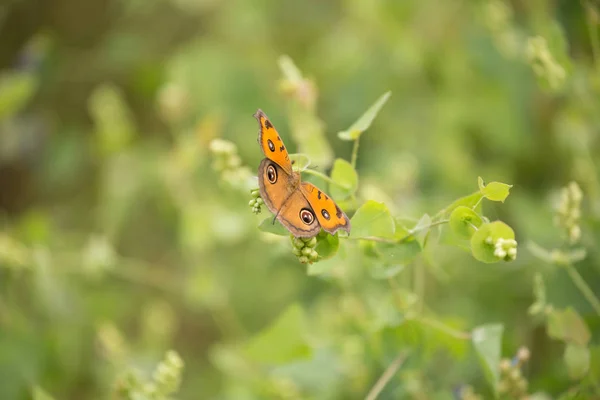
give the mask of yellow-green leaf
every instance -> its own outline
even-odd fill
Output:
[[[356,140],[362,133],[368,129],[379,112],[383,106],[387,101],[391,95],[391,91],[388,91],[379,98],[363,115],[346,130],[338,133],[338,137],[343,140],[350,141]]]

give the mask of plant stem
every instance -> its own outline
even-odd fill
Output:
[[[461,331],[453,328],[437,320],[425,317],[420,317],[415,319],[415,320],[447,334],[455,338],[462,340],[471,340],[471,333]]]
[[[356,170],[356,165],[358,153],[360,136],[358,136],[354,142],[351,158],[351,164],[354,170],[355,168]]]
[[[347,187],[335,181],[328,176],[319,171],[310,169],[307,169],[303,171],[303,172],[320,178],[331,184],[332,184],[343,189],[348,189]]]
[[[411,229],[408,234],[400,238],[396,239],[392,239],[380,237],[373,236],[359,237],[349,237],[346,239],[353,240],[364,240],[378,242],[382,243],[397,244],[401,243],[409,239],[414,236],[414,234],[423,230],[429,229],[432,227],[444,224],[449,222],[448,218],[443,220],[435,221],[428,225],[420,227],[417,229]]]
[[[592,306],[597,314],[600,315],[600,301],[593,292],[582,277],[577,270],[572,264],[567,264],[565,267],[569,275],[573,282],[581,292],[586,299]]]
[[[378,396],[383,390],[386,385],[392,378],[397,371],[401,366],[406,358],[406,354],[401,353],[388,367],[374,385],[366,396],[365,400],[375,400]]]

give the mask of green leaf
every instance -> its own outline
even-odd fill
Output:
[[[338,132],[338,137],[343,140],[350,141],[358,139],[362,133],[368,129],[379,112],[383,106],[387,101],[391,95],[391,91],[389,91],[384,94],[361,116],[351,127],[344,131]]]
[[[319,260],[324,260],[333,257],[337,252],[339,248],[339,239],[338,235],[332,235],[325,232],[321,231],[317,237],[318,244],[317,242],[316,250],[319,255]]]
[[[458,206],[451,214],[449,224],[454,233],[465,239],[470,239],[476,230],[481,226],[483,222],[480,216],[470,208],[463,206]]]
[[[478,182],[481,194],[489,200],[494,201],[504,202],[507,197],[508,197],[510,189],[513,185],[510,185],[498,182],[491,182],[487,185],[484,185],[481,177],[479,177]]]
[[[134,118],[130,109],[120,88],[111,84],[104,84],[94,89],[88,100],[88,107],[95,126],[98,143],[98,148],[105,154],[110,154],[123,150],[132,140],[136,132]]]
[[[400,264],[406,264],[411,261],[421,252],[422,248],[418,241],[411,238],[411,239],[398,244],[380,243],[374,243],[374,248],[380,258],[389,263]]]
[[[41,388],[38,386],[34,386],[32,393],[32,399],[35,400],[53,400],[54,398]]]
[[[481,192],[482,191],[483,191],[485,187],[484,181],[482,177],[479,176],[478,179],[478,186]]]
[[[253,337],[245,346],[245,354],[254,362],[269,364],[281,364],[293,361],[299,359],[304,359],[310,357],[311,351],[304,338],[305,330],[305,318],[304,310],[297,304],[293,304],[268,327]]]
[[[480,201],[483,196],[480,191],[479,191],[463,197],[456,200],[448,206],[441,212],[437,215],[442,217],[447,215],[451,213],[454,209],[460,206],[464,206],[470,208],[475,210],[473,211],[479,212],[480,206],[474,207],[478,204],[480,204]]]
[[[8,73],[4,72],[0,77],[0,122],[4,119],[12,116],[23,108],[31,98],[37,89],[38,81],[35,76],[27,72],[12,72]]]
[[[548,316],[547,327],[548,335],[552,338],[564,341],[568,343],[573,343],[581,346],[585,346],[589,343],[591,336],[589,328],[579,314],[573,309],[570,307],[564,310],[555,310]]]
[[[472,332],[472,342],[479,357],[480,362],[484,369],[486,377],[493,391],[496,392],[499,379],[499,366],[501,354],[501,349],[503,330],[503,324],[489,324],[475,328]]]
[[[372,200],[369,200],[359,208],[351,219],[352,231],[352,235],[356,238],[379,237],[385,238],[394,236],[395,225],[392,217],[388,209],[384,203],[380,203]]]
[[[510,226],[500,221],[496,221],[481,225],[477,231],[473,235],[471,239],[471,250],[475,259],[487,263],[495,263],[503,260],[494,255],[495,248],[494,244],[499,238],[506,239],[514,239],[515,237],[514,232]]]
[[[335,160],[331,173],[331,177],[337,184],[329,184],[329,190],[332,197],[338,200],[342,200],[349,197],[356,192],[358,185],[358,174],[348,161],[339,158]]]
[[[566,347],[564,355],[564,359],[567,366],[567,370],[570,378],[574,380],[581,379],[588,373],[590,366],[590,352],[587,346],[577,345],[579,344],[569,343]]]
[[[276,220],[274,216],[272,216],[264,219],[258,226],[259,230],[281,236],[289,236],[290,232],[280,223]]]
[[[299,68],[295,64],[293,60],[287,55],[283,55],[279,57],[278,62],[281,71],[285,79],[295,84],[298,84],[302,82],[303,78],[302,74]]]
[[[289,154],[290,161],[292,162],[293,166],[293,170],[298,171],[296,172],[301,172],[307,169],[311,162],[310,158],[305,154],[300,153],[297,153],[293,154]]]

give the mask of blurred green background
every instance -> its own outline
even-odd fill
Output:
[[[503,323],[502,356],[510,358],[523,345],[532,356],[524,369],[530,393],[543,392],[556,399],[589,384],[599,389],[598,315],[563,270],[537,259],[525,246],[532,241],[548,249],[563,246],[564,234],[553,222],[553,208],[561,187],[576,180],[584,193],[579,247],[588,252],[577,268],[593,292],[600,293],[600,210],[599,171],[600,85],[596,2],[577,1],[295,0],[4,0],[0,5],[0,399],[23,399],[47,394],[57,399],[133,398],[169,349],[175,350],[184,363],[177,399],[363,399],[389,365],[400,355],[402,364],[377,398],[454,399],[467,384],[484,398],[493,396],[475,352],[461,333],[485,323]],[[504,221],[514,228],[520,248],[516,262],[484,265],[461,248],[438,242],[409,263],[401,263],[393,277],[381,279],[365,245],[342,240],[339,257],[306,267],[292,254],[289,239],[258,231],[257,226],[266,215],[251,214],[246,176],[254,173],[261,159],[254,113],[259,107],[267,113],[292,152],[305,145],[316,169],[327,172],[333,156],[350,160],[353,144],[339,140],[336,133],[348,128],[378,97],[390,89],[393,94],[361,140],[357,164],[359,178],[358,205],[368,199],[384,201],[394,216],[417,220],[424,212],[432,215],[458,197],[477,191],[477,176],[514,185],[506,203],[484,203],[486,216]],[[591,331],[591,364],[580,378],[570,376],[563,358],[564,343],[549,337],[542,321],[529,314],[535,273],[542,273],[548,302],[557,308],[574,307]],[[210,142],[217,137],[232,142],[239,157],[230,175],[215,167]],[[537,50],[529,38],[539,36],[547,40],[550,62]],[[429,325],[407,319],[403,301],[411,312],[428,316]],[[308,125],[319,146],[303,143],[303,128]],[[291,59],[307,79],[289,77]],[[350,217],[356,205],[344,205]]]

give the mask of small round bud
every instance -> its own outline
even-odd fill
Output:
[[[506,373],[511,369],[511,362],[509,359],[505,358],[500,361],[500,366],[499,364],[500,370],[501,372]]]
[[[302,250],[302,254],[307,257],[311,255],[313,251],[312,249],[308,247],[304,247]]]
[[[516,382],[517,381],[522,378],[521,370],[518,368],[513,368],[510,372],[509,376],[511,380]]]
[[[304,247],[304,243],[300,238],[294,237],[293,236],[292,241],[293,246],[299,249],[305,248]]]

